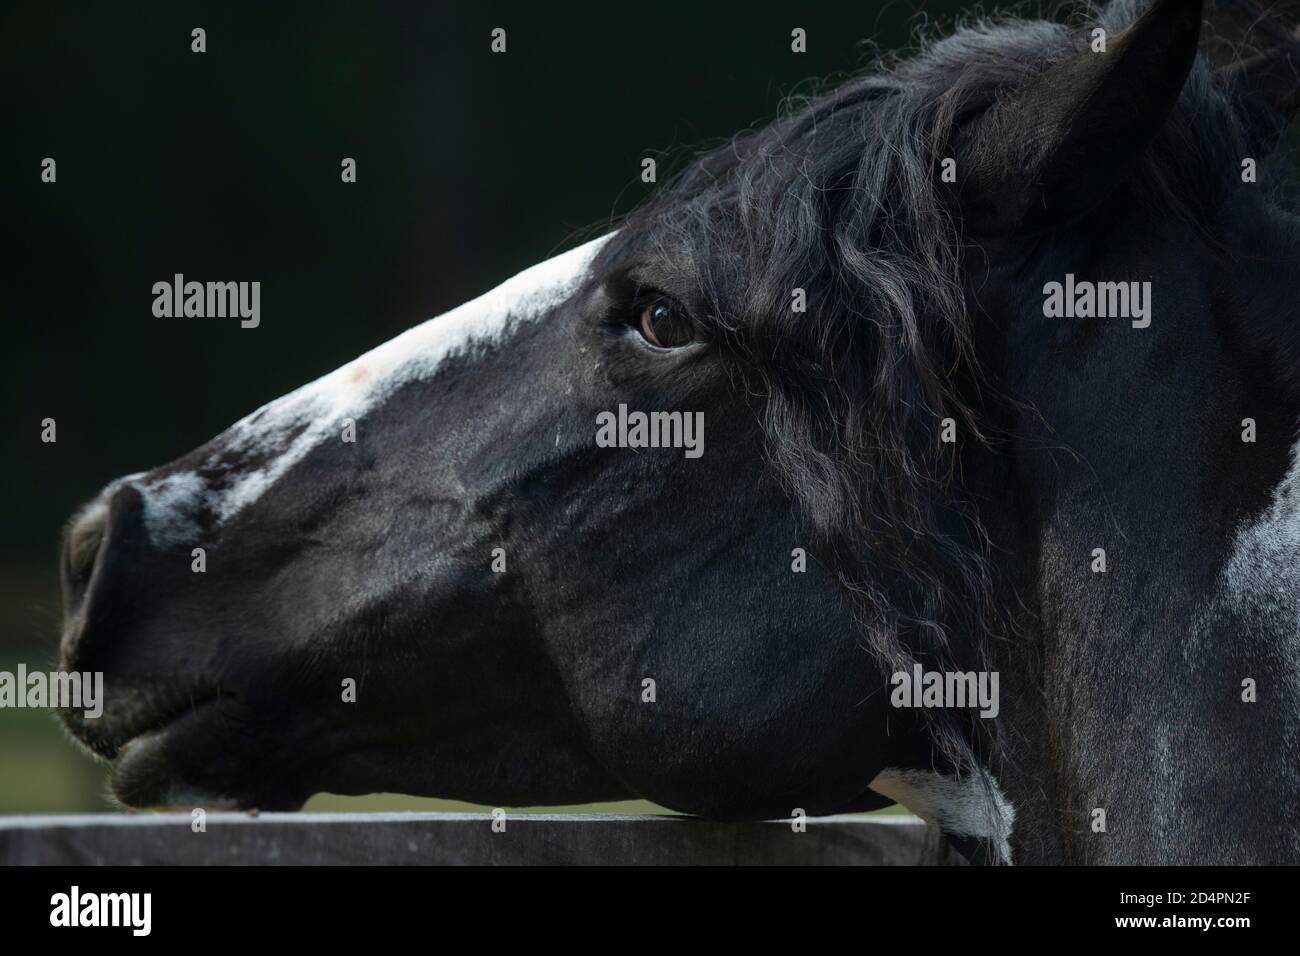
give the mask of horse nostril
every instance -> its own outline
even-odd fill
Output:
[[[86,505],[69,523],[64,537],[61,568],[65,595],[70,605],[82,595],[89,580],[104,537],[108,515],[108,507],[103,499],[99,498]]]
[[[71,670],[96,669],[85,666],[95,654],[113,646],[112,636],[129,627],[140,583],[142,561],[148,560],[147,550],[141,547],[142,497],[130,484],[118,480],[76,514],[66,527],[60,559],[60,574],[63,592],[64,618],[60,649],[62,665]]]

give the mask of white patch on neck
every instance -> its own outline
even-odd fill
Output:
[[[1252,522],[1241,527],[1234,538],[1231,554],[1222,571],[1219,588],[1202,618],[1206,618],[1218,606],[1226,606],[1241,620],[1250,621],[1251,625],[1241,638],[1258,641],[1273,639],[1283,642],[1281,658],[1285,661],[1282,676],[1293,708],[1300,699],[1300,442],[1292,447],[1290,469],[1274,490],[1270,507]],[[1206,639],[1206,628],[1200,627],[1185,647],[1185,655],[1195,655],[1201,641]],[[1300,715],[1295,715],[1291,739],[1300,740]],[[1290,771],[1295,779],[1300,779],[1300,769],[1292,767]],[[1254,676],[1258,680],[1260,675],[1240,674],[1241,678]]]
[[[1300,631],[1300,592],[1294,586],[1300,578],[1300,446],[1292,447],[1289,471],[1275,489],[1270,507],[1251,523],[1238,530],[1233,544],[1232,553],[1223,570],[1223,596],[1238,605],[1247,605],[1264,614],[1294,634]]]
[[[569,297],[586,275],[588,266],[611,233],[525,270],[480,297],[410,329],[325,376],[261,407],[226,431],[218,448],[199,470],[217,469],[226,456],[265,455],[269,459],[258,467],[234,471],[227,487],[212,490],[198,472],[178,472],[150,481],[131,477],[144,498],[144,522],[154,547],[193,542],[198,511],[209,510],[221,524],[252,503],[318,444],[340,435],[345,417],[360,422],[363,416],[408,383],[431,378],[446,358],[474,345],[499,343],[511,323],[536,320]]]
[[[991,842],[1005,864],[1011,862],[1009,839],[1014,823],[1015,811],[991,776],[983,780],[971,775],[960,777],[925,770],[886,768],[871,781],[870,789],[902,805],[927,822],[950,834],[984,839]],[[994,805],[989,807],[990,794]]]

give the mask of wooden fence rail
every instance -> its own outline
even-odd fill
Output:
[[[795,832],[789,822],[725,824],[672,816],[595,814],[519,814],[506,817],[504,832],[494,832],[491,815],[460,813],[270,813],[254,816],[238,813],[208,813],[205,832],[194,832],[189,814],[30,816],[0,817],[0,864],[316,864],[612,864],[616,865],[761,864],[947,865],[961,862],[933,830],[911,816],[839,816],[807,819],[805,832]]]

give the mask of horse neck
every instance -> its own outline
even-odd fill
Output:
[[[1014,467],[1016,576],[1033,618],[1033,672],[1020,675],[1044,688],[1039,705],[1008,715],[1022,744],[1007,762],[1033,767],[1033,753],[1054,755],[1020,795],[1052,791],[1085,821],[1094,809],[1105,809],[1142,829],[1124,848],[1127,860],[1158,859],[1172,846],[1202,846],[1210,858],[1259,860],[1299,837],[1296,820],[1282,813],[1300,794],[1300,734],[1294,716],[1300,690],[1300,458],[1293,447],[1300,422],[1300,377],[1282,375],[1279,363],[1300,354],[1286,336],[1300,318],[1282,289],[1293,282],[1275,255],[1256,254],[1254,270],[1242,270],[1239,257],[1186,258],[1187,239],[1150,248],[1138,266],[1122,267],[1133,247],[1117,244],[1114,261],[1098,260],[1099,272],[1115,279],[1155,278],[1153,321],[1145,330],[1118,319],[1075,320],[1100,326],[1018,332],[1010,337],[1013,396],[1033,407],[1048,427],[1026,415]],[[1253,824],[1272,827],[1271,849],[1256,838],[1205,823],[1217,816],[1205,800],[1248,802],[1246,788],[1276,788],[1276,818]],[[1067,856],[1105,859],[1102,843],[1067,834],[1059,837]],[[1255,761],[1251,773],[1241,773],[1241,740],[1249,740]],[[1129,786],[1134,772],[1147,775],[1144,787]],[[1278,352],[1260,354],[1266,339]]]

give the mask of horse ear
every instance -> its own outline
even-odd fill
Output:
[[[1196,57],[1202,16],[1202,0],[1158,0],[1129,27],[1102,45],[1093,42],[1088,48],[1053,66],[987,110],[958,140],[958,152],[965,157],[966,175],[957,174],[966,218],[976,231],[1006,231],[1066,221],[1096,204],[1116,181],[1118,172],[1149,145],[1174,107]]]

